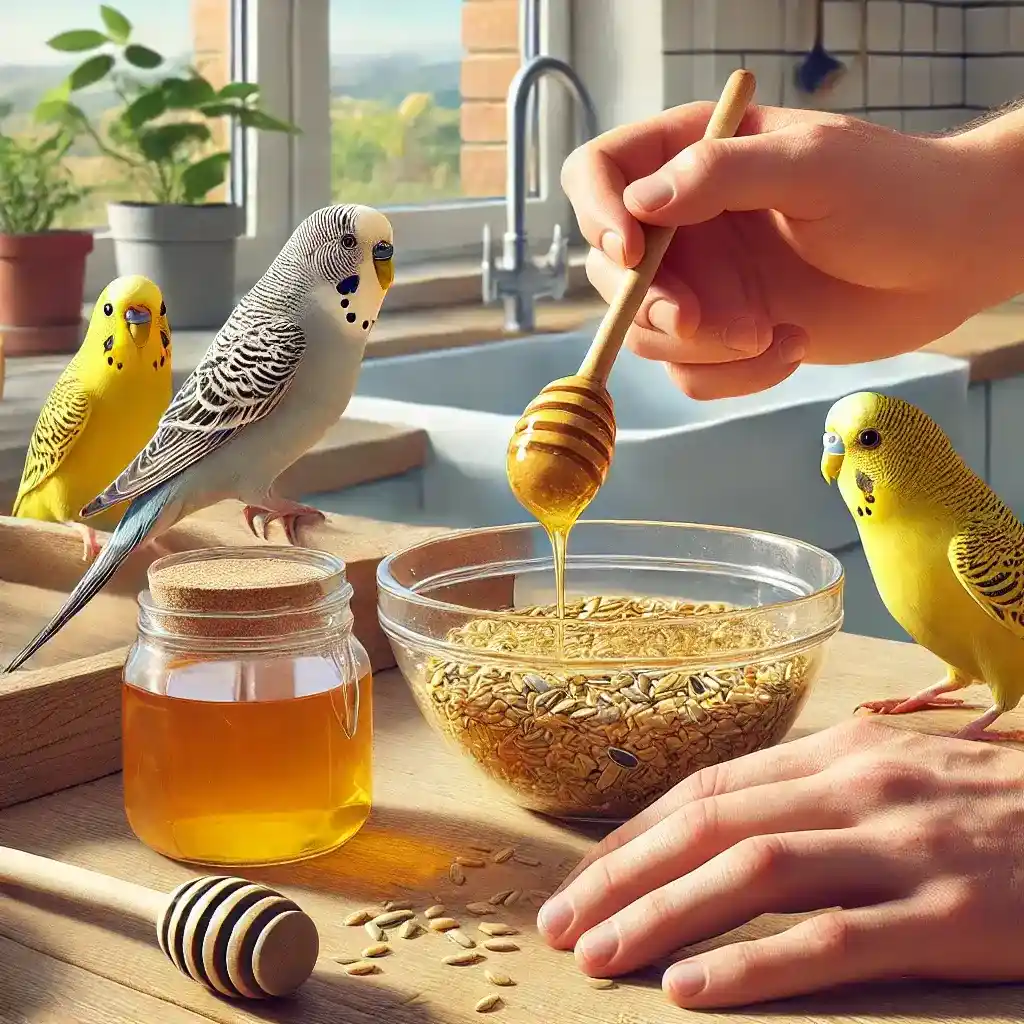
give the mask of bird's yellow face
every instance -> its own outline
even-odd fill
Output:
[[[838,479],[847,463],[853,468],[874,459],[871,453],[877,452],[882,442],[882,435],[878,423],[882,397],[872,393],[862,392],[845,397],[834,404],[826,416],[825,431],[822,440],[823,448],[820,468],[823,478],[830,484]]]
[[[98,364],[101,372],[107,375],[129,373],[136,375],[143,373],[169,375],[171,371],[171,336],[166,306],[159,288],[154,282],[140,275],[129,275],[115,279],[105,288],[95,306],[84,348],[89,346],[89,363]]]

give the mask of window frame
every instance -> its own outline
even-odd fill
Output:
[[[298,222],[314,210],[331,203],[331,181],[329,0],[232,0],[232,76],[257,82],[267,109],[299,126],[299,135],[237,131],[233,137],[232,200],[240,198],[246,210],[246,233],[237,241],[236,292],[241,295],[261,276]],[[485,223],[490,229],[496,256],[506,227],[505,197],[438,204],[384,208],[394,228],[399,263],[407,267],[483,255],[482,240]],[[569,205],[559,185],[560,167],[572,144],[572,105],[564,86],[548,78],[538,82],[538,190],[526,203],[526,229],[534,252],[546,250],[557,223],[566,231],[572,223]],[[541,51],[569,61],[571,54],[571,0],[540,0]],[[113,238],[105,227],[94,232],[94,248],[87,263],[86,298],[93,300],[116,274]]]

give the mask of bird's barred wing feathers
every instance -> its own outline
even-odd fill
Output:
[[[132,499],[165,482],[220,447],[239,430],[272,412],[287,390],[305,351],[305,337],[300,326],[292,321],[273,321],[235,333],[226,325],[168,407],[149,443],[108,488],[82,510],[88,516],[126,499]]]
[[[1024,536],[1017,531],[996,527],[971,524],[953,537],[949,544],[947,553],[950,564],[957,579],[971,597],[989,616],[1005,625],[1012,633],[1024,639]]]
[[[83,433],[89,418],[90,410],[88,395],[76,378],[73,365],[68,365],[59,377],[40,412],[29,443],[22,477],[14,504],[15,515],[22,499],[52,476],[58,470],[78,439]]]

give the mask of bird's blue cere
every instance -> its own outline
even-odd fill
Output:
[[[150,323],[152,318],[152,314],[147,308],[131,306],[125,311],[124,318],[128,324],[138,325]]]
[[[823,435],[823,449],[826,454],[839,455],[845,454],[845,447],[842,439],[836,432],[828,432]]]

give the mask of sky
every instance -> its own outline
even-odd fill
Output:
[[[453,58],[459,51],[461,0],[330,0],[330,38],[332,55],[415,52]],[[99,3],[88,0],[33,0],[18,3],[4,0],[0,19],[0,64],[61,64],[75,59],[77,55],[59,54],[45,46],[46,39],[71,28],[99,27]],[[190,0],[111,0],[112,6],[120,10],[134,25],[139,42],[149,42],[166,55],[183,54],[191,51]]]

